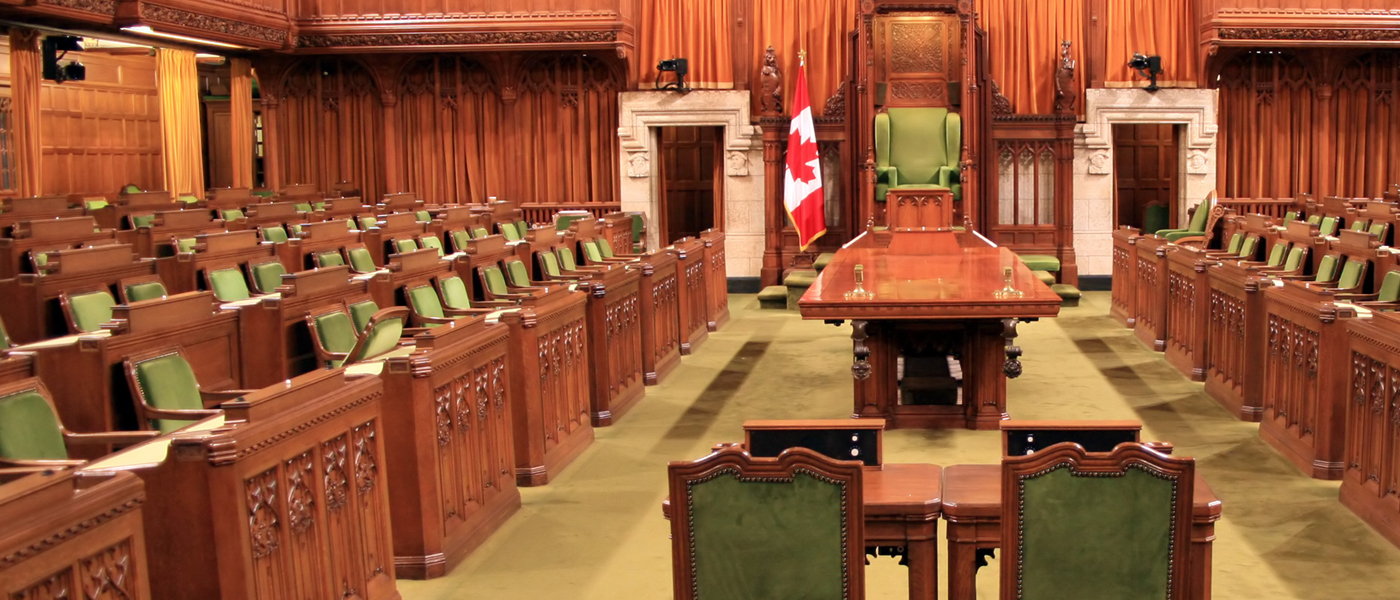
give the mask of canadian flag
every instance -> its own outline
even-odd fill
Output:
[[[805,73],[805,64],[799,66],[796,83],[796,98],[787,149],[784,194],[785,207],[797,231],[800,249],[804,250],[826,231],[821,168]]]

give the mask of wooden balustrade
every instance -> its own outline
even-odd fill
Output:
[[[680,346],[679,287],[678,262],[676,253],[667,251],[644,255],[640,260],[641,281],[639,298],[642,314],[642,358],[644,383],[651,386],[660,383],[680,362]]]
[[[1395,447],[1395,440],[1400,439],[1400,403],[1396,402],[1395,393],[1400,390],[1400,353],[1395,342],[1400,336],[1400,315],[1377,312],[1368,319],[1352,319],[1347,324],[1349,351],[1344,359],[1350,362],[1350,379],[1342,402],[1346,407],[1344,466],[1340,494],[1341,502],[1394,544],[1400,546],[1400,489],[1400,448]]]
[[[1136,242],[1141,237],[1139,230],[1124,226],[1113,232],[1113,242],[1110,316],[1124,326],[1130,328],[1135,325],[1136,288],[1137,272]]]
[[[727,237],[724,232],[716,229],[702,231],[700,236],[704,243],[704,261],[706,265],[708,331],[715,331],[728,322],[730,316],[728,298],[728,284],[725,246]]]
[[[704,243],[698,238],[687,237],[676,241],[671,251],[675,253],[678,260],[679,319],[681,326],[681,355],[688,355],[708,337],[708,321],[709,291],[705,279],[707,269],[704,260]]]
[[[564,210],[579,211],[587,211],[595,218],[602,219],[609,214],[616,213],[622,209],[620,203],[582,203],[578,204],[556,203],[535,203],[531,204],[522,204],[518,206],[523,212],[525,220],[530,223],[553,223],[557,213]],[[630,247],[630,232],[628,246],[614,246],[619,251]]]
[[[1134,332],[1141,341],[1156,351],[1165,351],[1166,343],[1167,296],[1167,254],[1176,248],[1163,238],[1153,235],[1139,237],[1136,243],[1136,280],[1134,284]]]
[[[1205,365],[1208,348],[1207,339],[1210,313],[1207,309],[1209,298],[1207,267],[1215,263],[1204,251],[1190,247],[1179,247],[1168,255],[1166,276],[1168,289],[1167,304],[1165,356],[1168,362],[1193,381],[1203,381],[1205,377]]]
[[[1265,198],[1254,199],[1246,198],[1222,198],[1217,200],[1216,204],[1232,210],[1239,215],[1258,214],[1278,219],[1282,219],[1288,211],[1299,211],[1303,209],[1294,198],[1279,198],[1275,199]]]
[[[388,359],[381,372],[387,405],[395,407],[384,415],[384,442],[391,483],[389,493],[397,577],[417,579],[442,577],[480,545],[519,508],[521,501],[512,471],[513,459],[510,388],[507,370],[508,328],[479,317],[457,320],[452,327],[436,327],[416,336],[412,355]]]

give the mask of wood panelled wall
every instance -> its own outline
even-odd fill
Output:
[[[263,85],[264,97],[277,97],[278,139],[282,183],[315,183],[323,190],[340,181],[352,181],[369,197],[412,190],[431,202],[485,202],[490,195],[533,203],[618,202],[617,93],[625,88],[622,65],[582,53],[505,53],[488,55],[420,55],[404,57],[321,57],[304,59],[292,65],[276,83]]]
[[[1308,191],[1318,196],[1379,197],[1389,184],[1400,182],[1400,113],[1394,101],[1400,77],[1400,51],[1314,50],[1244,51],[1222,63],[1216,85],[1220,90],[1220,135],[1218,189],[1223,197],[1261,198],[1290,197]]]
[[[46,83],[41,91],[42,194],[86,193],[110,193],[131,182],[145,189],[163,189],[161,137],[154,57],[145,55],[114,55],[86,52],[81,59],[87,67],[87,81],[60,84]],[[0,84],[8,97],[9,75],[9,46],[0,40]]]

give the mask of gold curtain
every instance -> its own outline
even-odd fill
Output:
[[[40,35],[38,31],[13,27],[9,31],[12,109],[15,152],[13,158],[16,162],[16,178],[15,187],[22,196],[36,196],[41,194],[42,164],[40,91],[42,83],[42,65],[39,45]]]
[[[606,65],[596,59],[581,57],[560,57],[531,63],[521,70],[520,95],[513,108],[513,120],[503,128],[512,139],[521,144],[519,158],[523,167],[516,170],[521,201],[533,203],[619,202],[616,130],[618,114],[617,93],[621,88],[620,82]]]
[[[405,71],[399,107],[407,187],[422,197],[446,203],[484,203],[488,196],[504,197],[499,123],[502,107],[490,74],[479,62],[449,57],[423,59]]]
[[[306,59],[288,74],[284,88],[284,98],[279,109],[279,127],[283,184],[311,183],[324,192],[341,181],[355,183],[366,198],[380,198],[384,192],[386,168],[383,156],[385,146],[383,109],[378,96],[378,89],[365,69],[348,58]]]
[[[855,25],[858,3],[850,0],[755,0],[751,22],[753,31],[750,81],[753,89],[758,89],[764,54],[768,46],[773,46],[783,75],[784,110],[790,113],[795,95],[794,87],[799,63],[799,50],[805,48],[807,55],[807,75],[814,116],[822,116],[828,98],[836,93],[842,82],[849,77],[850,49],[849,36]],[[754,95],[753,111],[758,111],[758,97]]]
[[[166,190],[175,197],[189,195],[204,198],[204,188],[199,93],[195,52],[162,48],[157,51],[157,73],[162,135],[162,151]]]
[[[990,70],[1003,95],[1009,99],[1014,110],[1020,114],[1047,114],[1053,112],[1055,92],[1054,80],[1059,61],[1061,41],[1071,41],[1071,54],[1080,66],[1076,71],[1076,86],[1082,93],[1086,49],[1084,29],[1084,0],[989,0],[982,4],[981,24],[987,33],[990,47]]]
[[[1105,31],[1109,32],[1104,87],[1141,87],[1145,85],[1126,64],[1134,53],[1161,56],[1163,72],[1158,76],[1158,85],[1176,87],[1196,87],[1199,71],[1195,24],[1191,0],[1107,0]]]
[[[231,97],[230,106],[231,111],[230,122],[232,173],[231,187],[240,188],[254,188],[253,157],[253,138],[254,132],[252,94],[252,72],[249,60],[245,58],[231,58],[230,63],[231,70],[230,93]]]
[[[732,0],[646,0],[643,4],[641,25],[638,30],[637,58],[636,67],[640,89],[651,89],[659,76],[655,66],[661,60],[679,57],[688,59],[687,86],[698,89],[732,89],[734,82],[732,31],[734,25],[730,8]],[[663,81],[673,81],[673,75],[667,74]]]

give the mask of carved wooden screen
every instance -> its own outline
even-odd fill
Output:
[[[10,97],[0,97],[0,194],[17,193],[13,134],[13,105]]]
[[[288,73],[284,88],[282,137],[283,183],[311,183],[324,192],[342,180],[358,184],[365,198],[378,198],[385,192],[384,129],[383,111],[377,87],[369,72],[353,59],[327,58],[307,59]]]
[[[1056,222],[1054,216],[1055,182],[1055,150],[1053,142],[1030,140],[1004,140],[997,143],[997,225],[1052,225]]]
[[[960,81],[961,51],[961,28],[957,15],[915,16],[898,15],[877,18],[875,38],[882,48],[877,49],[876,79],[885,89],[885,106],[952,106],[961,100],[950,92],[948,83]]]

